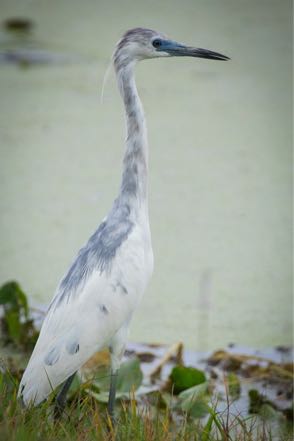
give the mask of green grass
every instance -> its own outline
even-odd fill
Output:
[[[61,440],[96,441],[173,441],[181,440],[190,441],[269,441],[275,439],[281,441],[290,441],[292,438],[290,434],[282,433],[275,437],[266,422],[262,422],[254,417],[244,419],[238,416],[217,414],[212,405],[205,421],[189,417],[183,412],[172,411],[169,407],[161,408],[160,403],[156,406],[149,403],[138,405],[135,398],[117,403],[117,414],[115,427],[113,427],[107,414],[105,406],[86,393],[83,388],[72,396],[61,419],[55,422],[53,418],[53,398],[35,408],[24,409],[16,398],[18,378],[7,371],[0,375],[0,439],[4,441],[56,441]]]

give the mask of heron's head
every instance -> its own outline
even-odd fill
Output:
[[[186,56],[211,59],[216,60],[230,60],[227,56],[209,50],[192,47],[177,42],[170,39],[163,34],[150,29],[140,28],[133,28],[135,29],[128,30],[118,42],[113,57],[116,68],[119,69],[131,63],[145,59],[151,58],[177,56]]]

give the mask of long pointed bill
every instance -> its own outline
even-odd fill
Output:
[[[226,56],[219,53],[204,49],[198,48],[189,47],[173,41],[169,40],[165,40],[161,39],[163,40],[158,40],[158,45],[156,48],[157,51],[165,52],[172,56],[186,56],[202,58],[217,60],[221,60],[223,61],[230,60],[230,58]]]

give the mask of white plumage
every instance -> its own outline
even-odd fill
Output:
[[[23,401],[27,406],[31,401],[36,405],[46,398],[54,389],[76,371],[97,351],[107,346],[111,346],[113,355],[112,366],[113,371],[119,368],[120,361],[124,350],[130,319],[141,298],[152,272],[153,262],[150,234],[146,234],[146,225],[142,222],[137,224],[128,238],[117,252],[110,274],[100,273],[98,269],[92,273],[80,293],[72,300],[63,303],[55,308],[51,307],[46,316],[36,345],[21,382],[19,391],[25,385],[22,395]],[[70,353],[71,345],[79,344],[78,352]]]
[[[224,60],[229,59],[220,54],[202,49],[191,48],[167,39],[163,34],[147,29],[138,28],[127,31],[117,45],[113,58],[119,89],[125,106],[127,135],[120,192],[109,214],[79,253],[61,282],[52,301],[46,316],[37,342],[20,384],[19,393],[25,405],[32,404],[36,405],[46,398],[58,385],[69,379],[99,349],[108,346],[111,353],[111,382],[108,409],[112,417],[115,395],[115,375],[120,365],[124,350],[130,321],[150,278],[153,268],[153,259],[148,212],[148,154],[147,135],[143,110],[137,91],[134,76],[134,67],[137,61],[147,58],[174,56],[188,56]]]

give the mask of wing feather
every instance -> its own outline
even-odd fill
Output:
[[[41,329],[40,335],[20,384],[19,393],[25,405],[32,403],[36,405],[45,399],[50,393],[54,389],[80,368],[96,351],[110,344],[111,340],[122,327],[129,323],[131,316],[139,301],[151,274],[152,260],[150,252],[146,253],[143,245],[141,228],[135,227],[130,233],[125,230],[119,237],[128,235],[128,239],[119,245],[111,266],[111,271],[101,271],[100,267],[91,270],[86,280],[75,287],[75,295],[68,295],[58,302],[63,289],[61,284],[50,306]],[[146,255],[149,263],[146,268]]]
[[[37,342],[28,365],[21,381],[19,392],[26,406],[31,402],[36,405],[45,399],[50,393],[54,389],[82,366],[95,352],[108,345],[111,338],[123,324],[129,314],[129,306],[122,296],[118,296],[115,292],[113,283],[98,271],[95,271],[85,285],[79,295],[61,304],[55,309],[50,309],[45,319]]]

